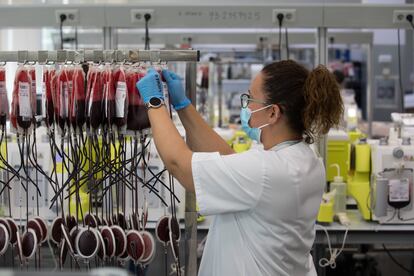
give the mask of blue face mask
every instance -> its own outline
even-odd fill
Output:
[[[242,130],[246,132],[246,133],[251,139],[256,141],[261,144],[261,132],[262,128],[263,128],[269,125],[270,124],[265,124],[258,127],[257,128],[253,128],[249,126],[249,121],[253,113],[263,110],[264,110],[272,105],[268,105],[266,106],[251,112],[250,108],[246,107],[247,108],[241,108],[241,112],[240,115]]]

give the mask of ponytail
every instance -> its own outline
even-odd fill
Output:
[[[279,104],[282,110],[292,131],[299,135],[303,135],[306,143],[313,143],[318,136],[327,133],[331,127],[335,127],[340,123],[344,109],[340,93],[339,86],[333,74],[329,72],[325,66],[320,65],[310,72],[306,68],[292,60],[285,60],[267,65],[263,68],[264,80],[263,88],[269,104]]]
[[[327,133],[333,127],[337,127],[341,120],[344,109],[339,87],[334,75],[323,65],[320,65],[310,72],[305,82],[303,92],[304,92],[305,106],[302,114],[305,139],[308,143],[313,143],[316,137]]]

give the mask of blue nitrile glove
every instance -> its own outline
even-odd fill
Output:
[[[162,86],[161,77],[153,68],[150,68],[147,73],[145,77],[141,79],[137,82],[136,86],[138,89],[145,104],[149,102],[151,98],[156,97],[162,99],[164,99],[163,94],[163,90]]]
[[[190,100],[186,97],[181,78],[178,75],[173,72],[167,70],[163,70],[162,73],[166,81],[168,88],[170,100],[175,110],[179,110],[184,108],[190,105],[191,104]]]

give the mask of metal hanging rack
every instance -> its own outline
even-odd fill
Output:
[[[200,51],[191,49],[181,50],[150,50],[126,49],[124,50],[81,50],[29,51],[0,51],[0,63],[14,62],[25,63],[54,64],[77,64],[87,62],[102,63],[100,62],[115,63],[129,62],[127,63],[144,62],[158,63],[169,62],[186,62],[185,84],[187,96],[194,105],[196,102],[196,77],[197,69],[196,64],[200,59]],[[197,243],[197,220],[196,201],[194,193],[186,192],[185,221],[185,249],[184,251],[186,275],[196,275],[197,271],[197,257],[196,253]],[[187,141],[190,148],[191,148],[191,141]]]
[[[46,51],[0,51],[0,62],[37,62],[41,64],[56,63],[71,63],[94,62],[158,62],[197,62],[200,58],[200,52],[197,50],[147,50],[130,49],[126,50],[68,50]]]

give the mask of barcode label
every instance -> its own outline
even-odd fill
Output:
[[[119,118],[123,118],[125,113],[124,111],[125,107],[125,100],[127,92],[126,82],[117,82],[116,95],[115,93],[116,111],[116,117]]]
[[[42,84],[42,117],[46,118],[46,85],[44,81]]]
[[[19,88],[18,92],[19,100],[19,116],[29,118],[33,117],[32,116],[31,104],[30,99],[30,90],[29,83],[25,82],[19,82]]]
[[[5,95],[7,94],[6,87],[6,86],[5,82],[1,81],[0,84],[0,95]]]
[[[36,80],[32,80],[31,83],[31,87],[32,91],[30,91],[34,94],[36,94],[37,90],[36,92],[37,88],[36,90]]]
[[[392,202],[405,202],[410,200],[409,189],[409,180],[407,179],[391,179],[389,182],[389,201]]]

